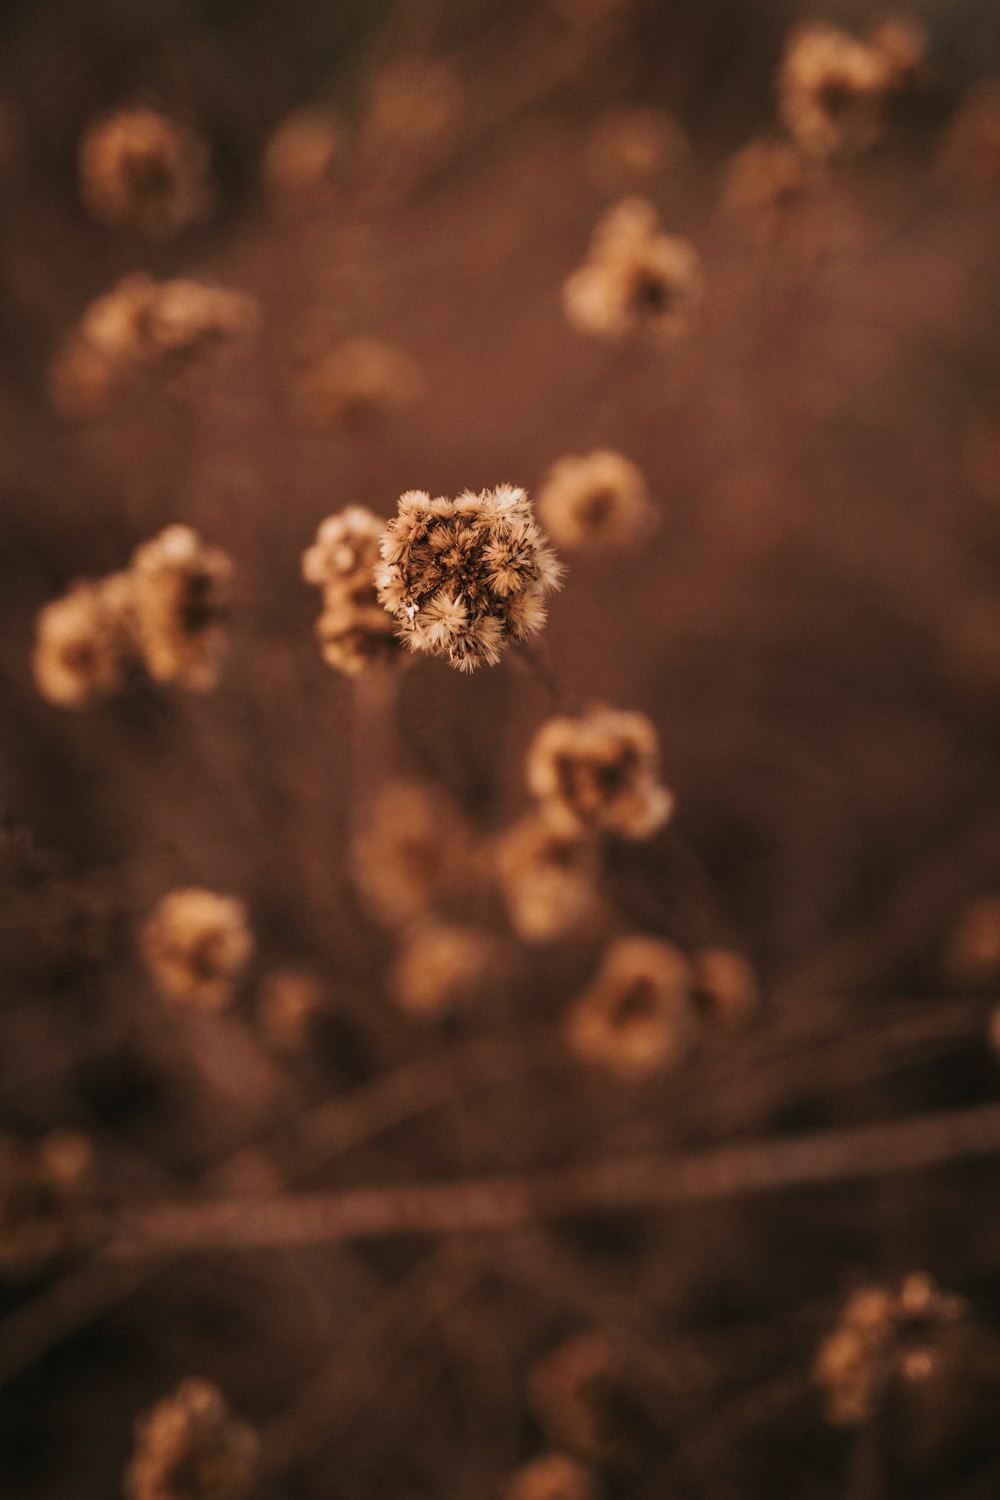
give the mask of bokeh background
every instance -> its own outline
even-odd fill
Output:
[[[913,5],[929,36],[927,77],[874,152],[837,170],[816,202],[762,245],[718,210],[728,159],[751,140],[776,134],[775,77],[798,4],[406,1],[6,1],[0,20],[0,668],[3,674],[0,1124],[20,1137],[71,1127],[95,1141],[106,1222],[146,1204],[514,1173],[873,1123],[994,1100],[999,1068],[988,1037],[996,974],[972,983],[948,969],[949,940],[967,905],[1000,883],[1000,176],[971,190],[939,170],[941,143],[970,83],[1000,73],[1000,19],[986,0]],[[965,1297],[985,1328],[1000,1325],[997,1165],[990,1159],[863,1180],[501,1230],[379,1236],[360,1244],[185,1248],[145,1261],[134,1286],[81,1255],[1,1283],[0,1492],[14,1500],[87,1500],[119,1492],[137,1416],[192,1373],[212,1379],[261,1433],[268,1496],[492,1496],[545,1441],[524,1393],[532,1364],[565,1337],[596,1327],[627,1351],[639,1391],[640,1461],[605,1477],[610,1496],[990,1496],[1000,1480],[999,1423],[979,1420],[915,1465],[903,1442],[830,1428],[809,1370],[849,1288],[922,1270]],[[651,716],[678,811],[664,835],[612,853],[608,878],[625,926],[682,942],[730,944],[749,956],[761,980],[761,1014],[743,1034],[711,1040],[672,1075],[628,1088],[583,1069],[559,1044],[559,1019],[600,956],[586,941],[532,952],[509,939],[497,991],[433,1026],[399,1012],[386,988],[391,939],[366,913],[350,878],[349,839],[379,778],[406,775],[443,787],[486,837],[524,809],[523,754],[554,700],[607,702]],[[539,485],[555,459],[608,445],[641,465],[661,521],[640,551],[572,559],[544,638],[545,673],[515,659],[466,679],[431,661],[403,673],[392,726],[321,660],[299,559],[323,516],[357,502],[389,517],[401,491]],[[83,713],[45,703],[31,675],[36,613],[75,579],[112,573],[146,537],[179,520],[231,554],[238,570],[230,655],[219,688],[203,696],[144,686]],[[640,182],[668,230],[691,237],[704,259],[705,301],[690,334],[668,349],[603,347],[567,325],[559,291],[619,188],[593,172],[593,133],[606,111],[640,105],[670,112],[689,146]],[[67,423],[50,401],[50,362],[86,305],[131,270],[216,279],[260,299],[258,339],[192,389],[129,388],[96,423]],[[239,894],[251,910],[260,968],[304,963],[328,996],[306,1047],[290,1058],[267,1048],[248,995],[222,1018],[186,1017],[159,998],[137,955],[137,930],[163,892],[190,883]],[[154,246],[94,222],[79,199],[76,152],[94,118],[138,99],[192,122],[210,144],[219,202],[207,221]],[[382,339],[418,362],[421,398],[359,428],[303,433],[289,395],[303,348],[360,336]],[[291,110],[319,104],[344,120],[344,153],[318,202],[277,206],[260,179],[265,145]],[[376,100],[402,62],[411,81],[401,124],[379,135]],[[861,31],[879,12],[863,3],[825,6],[824,17]]]

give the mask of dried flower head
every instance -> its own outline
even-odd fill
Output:
[[[476,999],[483,992],[495,960],[496,946],[488,934],[480,929],[430,920],[410,930],[393,969],[391,987],[394,998],[401,1009],[416,1017],[434,1019]]]
[[[200,138],[184,126],[147,107],[123,110],[93,125],[85,135],[80,148],[80,177],[83,199],[94,217],[114,227],[134,228],[152,240],[169,238],[209,212],[212,202],[207,150]]]
[[[926,48],[922,32],[908,21],[896,18],[875,29],[862,41],[825,22],[806,22],[795,30],[789,39],[779,77],[779,108],[784,123],[803,154],[820,159],[861,153],[875,143],[883,133],[887,108],[893,97],[913,83]]]
[[[570,1044],[583,1059],[607,1068],[624,1080],[639,1080],[674,1065],[686,1053],[696,1031],[697,1017],[693,1002],[693,974],[687,958],[674,946],[651,938],[633,937],[617,940],[607,951],[595,980],[570,1010],[567,1026]]]
[[[354,878],[359,890],[375,915],[390,924],[404,923],[447,901],[467,881],[471,851],[469,829],[451,802],[435,788],[419,784],[399,782],[389,784],[374,798],[366,824],[354,841]]]
[[[522,819],[498,838],[494,851],[494,867],[514,930],[525,942],[544,943],[594,929],[604,916],[604,906],[598,889],[599,859],[595,841],[585,833],[556,830],[545,817],[535,814]]]
[[[644,477],[637,466],[620,454],[610,450],[597,450],[584,457],[569,456],[558,461],[551,469],[538,496],[539,517],[556,542],[564,547],[598,551],[631,546],[644,537],[656,524],[657,514],[650,502]]]
[[[959,985],[976,987],[993,983],[1000,977],[1000,897],[992,896],[975,900],[963,912],[946,945],[945,966],[948,976]]]
[[[0,1136],[0,1273],[19,1273],[34,1269],[71,1247],[77,1236],[90,1201],[93,1154],[90,1144],[81,1136],[67,1132],[55,1132],[32,1144]]]
[[[930,1377],[955,1329],[969,1317],[962,1298],[941,1292],[927,1275],[907,1276],[898,1292],[874,1286],[857,1291],[849,1300],[836,1327],[819,1348],[813,1374],[824,1393],[829,1421],[836,1426],[858,1426],[875,1416],[892,1385],[923,1382]]]
[[[688,156],[689,146],[681,125],[663,110],[646,107],[608,110],[599,118],[592,131],[587,149],[587,166],[590,177],[600,188],[613,192],[633,189],[650,177],[675,167]]]
[[[584,828],[605,831],[630,839],[647,839],[667,821],[673,809],[673,797],[659,782],[659,748],[656,732],[650,720],[639,713],[596,707],[578,717],[558,716],[546,722],[533,740],[527,759],[527,785],[554,826],[570,833]]]
[[[136,1425],[136,1449],[125,1478],[125,1493],[129,1500],[242,1500],[250,1493],[254,1480],[258,1443],[254,1430],[232,1413],[220,1391],[208,1381],[195,1378],[184,1381],[176,1392],[139,1419]]]
[[[630,1465],[640,1455],[650,1424],[637,1391],[635,1379],[621,1351],[600,1333],[584,1333],[557,1347],[533,1367],[529,1374],[527,1391],[529,1403],[545,1434],[555,1447],[567,1450],[595,1464]]]
[[[225,646],[223,626],[228,617],[233,566],[226,552],[206,545],[195,531],[184,525],[172,525],[135,551],[131,563],[136,628],[144,663],[152,678],[162,682],[177,682],[191,690],[204,691],[216,685]]]
[[[267,144],[262,163],[263,183],[272,200],[284,207],[307,207],[320,203],[330,187],[336,170],[343,157],[345,146],[345,126],[333,113],[322,109],[301,109],[288,116],[278,127]]]
[[[594,232],[586,262],[563,285],[563,303],[568,320],[579,332],[610,341],[620,341],[641,336],[658,343],[671,342],[686,330],[700,298],[701,276],[699,255],[688,240],[659,232],[655,209],[646,200],[635,198],[622,201],[601,221]]]
[[[87,706],[121,689],[136,658],[134,631],[134,592],[130,575],[119,572],[101,580],[77,582],[66,595],[41,608],[37,617],[33,668],[38,689],[47,700],[60,706],[76,708]]]
[[[990,79],[980,81],[968,90],[947,129],[939,153],[938,164],[942,175],[975,191],[994,192],[1000,187],[1000,80]]]
[[[246,907],[241,900],[198,887],[173,890],[161,899],[142,932],[142,955],[161,992],[170,998],[201,1009],[218,1010],[229,1004],[253,951],[253,937],[249,927]]]
[[[316,628],[328,664],[350,676],[357,676],[376,663],[390,663],[398,659],[400,648],[393,621],[379,603],[374,580],[384,522],[363,507],[352,506],[320,523],[315,542],[302,556],[303,577],[323,591],[324,609]]]
[[[505,1500],[600,1500],[601,1489],[593,1471],[578,1460],[564,1454],[551,1452],[541,1455],[524,1464],[510,1478],[505,1488]]]
[[[309,432],[326,433],[339,431],[357,432],[372,428],[395,412],[411,406],[421,395],[420,367],[410,356],[380,341],[369,338],[358,338],[343,342],[307,364],[295,381],[292,393],[293,416],[299,426]]]
[[[754,1014],[759,1004],[759,988],[753,968],[746,958],[738,952],[723,948],[706,948],[698,951],[693,955],[695,1001],[707,1020],[720,1022],[726,1025],[740,1025]]]
[[[496,665],[507,642],[524,640],[540,629],[546,620],[545,596],[559,584],[560,567],[535,521],[525,490],[504,484],[476,495],[466,491],[454,500],[412,490],[401,497],[397,516],[388,523],[381,546],[383,565],[377,575],[380,601],[398,622],[401,638],[409,649],[447,658],[452,665],[469,672],[481,664]]]
[[[256,305],[251,297],[190,279],[180,279],[159,283],[141,272],[130,276],[89,305],[50,370],[50,393],[59,413],[69,418],[84,418],[99,414],[120,384],[142,370],[173,380],[194,377],[204,369],[215,347],[252,331],[256,320]]]

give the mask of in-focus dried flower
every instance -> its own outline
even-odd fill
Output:
[[[667,821],[673,809],[673,797],[659,782],[659,747],[655,728],[646,716],[597,706],[579,717],[557,716],[546,722],[533,740],[527,759],[527,784],[554,827],[570,832],[588,829],[610,832],[629,839],[647,839]]]
[[[633,189],[652,176],[675,167],[687,157],[690,149],[684,133],[678,122],[661,109],[638,108],[608,110],[599,118],[592,131],[587,149],[587,166],[590,177],[601,188],[614,192]]]
[[[356,885],[375,915],[390,924],[401,924],[424,914],[459,891],[468,876],[471,847],[469,831],[453,804],[438,790],[419,784],[398,782],[389,784],[374,798],[365,826],[354,841],[354,874]]]
[[[658,343],[672,342],[687,329],[700,298],[701,276],[699,254],[688,240],[659,232],[655,209],[648,201],[632,197],[615,206],[594,231],[586,263],[569,277],[563,288],[564,309],[571,325],[582,333],[610,341],[619,341],[641,336]]]
[[[635,1380],[621,1352],[600,1333],[584,1333],[555,1348],[529,1372],[527,1392],[529,1403],[545,1434],[552,1443],[595,1464],[630,1465],[640,1456],[651,1426],[636,1388]]]
[[[320,203],[331,184],[335,171],[343,156],[345,145],[345,126],[332,112],[315,108],[298,110],[286,118],[278,127],[267,144],[261,168],[264,185],[272,200],[284,207],[310,207]]]
[[[1000,187],[1000,80],[988,79],[980,81],[969,89],[947,128],[938,157],[939,170],[944,177],[960,183],[975,191],[994,192]]]
[[[291,1052],[299,1050],[306,1042],[312,1020],[324,1007],[327,992],[314,974],[295,968],[286,968],[273,971],[264,977],[259,988],[257,1004],[257,1019],[268,1043],[278,1051]]]
[[[184,126],[147,107],[123,110],[91,126],[83,139],[80,152],[80,176],[83,199],[94,217],[112,226],[134,228],[152,240],[169,238],[209,212],[212,202],[207,149],[198,136]]]
[[[198,377],[217,346],[251,332],[256,322],[256,303],[248,296],[186,278],[159,283],[142,273],[129,276],[90,305],[54,361],[50,373],[50,393],[56,409],[66,418],[84,418],[99,415],[121,383],[143,369],[173,381]]]
[[[434,1019],[478,998],[487,982],[496,956],[496,946],[487,933],[477,928],[433,921],[420,924],[409,931],[393,969],[391,984],[392,993],[400,1008],[417,1018]]]
[[[327,664],[351,676],[358,676],[374,664],[397,661],[401,650],[393,620],[379,604],[374,580],[384,522],[364,507],[352,506],[320,523],[315,542],[302,556],[303,577],[323,591],[324,609],[316,628]]]
[[[184,888],[169,892],[158,904],[143,931],[142,948],[144,959],[160,990],[168,997],[201,1009],[218,1010],[228,1005],[251,956],[254,944],[245,905],[241,900],[201,888]]]
[[[546,818],[535,813],[519,821],[498,838],[494,851],[494,865],[514,931],[526,942],[543,943],[594,929],[600,922],[605,910],[598,889],[599,859],[594,839],[582,833],[556,830]]]
[[[594,1472],[580,1461],[562,1453],[546,1453],[522,1465],[510,1478],[505,1488],[505,1500],[599,1500],[601,1489]]]
[[[814,1369],[814,1377],[824,1392],[829,1420],[836,1426],[857,1426],[873,1418],[893,1382],[921,1382],[929,1377],[940,1355],[942,1340],[948,1340],[956,1326],[968,1319],[968,1310],[961,1297],[941,1292],[929,1277],[917,1274],[906,1277],[898,1292],[875,1286],[860,1289],[847,1302],[837,1326],[820,1347]]]
[[[949,978],[959,985],[976,987],[995,982],[1000,976],[1000,896],[979,898],[968,906],[951,934],[945,949],[945,968]]]
[[[0,1137],[0,1273],[18,1273],[34,1269],[73,1246],[91,1199],[92,1148],[85,1138],[71,1132],[55,1132],[36,1142],[28,1143],[9,1137]]]
[[[567,456],[552,466],[539,493],[537,504],[540,519],[557,543],[568,548],[599,551],[608,548],[624,548],[635,544],[656,525],[657,514],[650,502],[644,477],[637,466],[619,453],[609,450],[597,450],[584,457]]]
[[[707,1020],[733,1026],[742,1024],[754,1014],[759,1004],[759,990],[755,973],[747,959],[738,952],[723,948],[706,948],[698,951],[693,955],[694,977],[694,999]]]
[[[801,152],[819,159],[859,154],[874,144],[884,132],[886,111],[893,97],[913,83],[925,51],[924,35],[911,23],[901,18],[889,21],[871,31],[867,40],[860,40],[826,22],[804,22],[789,38],[779,78],[779,106],[782,119]]]
[[[206,545],[195,531],[183,525],[172,525],[136,550],[131,562],[136,629],[144,663],[152,678],[162,682],[177,682],[190,690],[205,691],[217,683],[225,642],[223,626],[228,616],[233,565],[226,552]]]
[[[127,1500],[245,1500],[254,1482],[258,1443],[254,1430],[232,1413],[220,1391],[208,1381],[194,1378],[184,1381],[176,1392],[139,1419],[136,1425],[136,1449],[124,1479]]]
[[[693,1002],[693,974],[687,958],[673,946],[652,938],[632,937],[618,940],[607,951],[595,980],[570,1010],[567,1025],[570,1044],[583,1059],[609,1069],[624,1080],[639,1080],[676,1064],[687,1051],[696,1031],[697,1017]]]
[[[408,355],[376,339],[358,338],[341,343],[307,365],[295,381],[292,392],[292,412],[297,425],[309,432],[326,433],[339,431],[357,432],[373,427],[396,411],[404,410],[417,400],[421,392],[420,366]]]
[[[33,668],[38,689],[47,700],[64,707],[81,708],[119,691],[136,659],[134,632],[134,592],[129,574],[117,573],[101,580],[77,582],[66,595],[41,608],[37,618]]]
[[[504,484],[476,495],[466,491],[454,500],[410,490],[401,497],[397,516],[388,523],[381,546],[383,565],[377,574],[380,601],[399,623],[401,639],[412,650],[445,657],[458,669],[469,672],[481,664],[496,665],[508,641],[522,642],[542,628],[546,618],[545,598],[559,583],[561,569],[535,521],[525,490]]]

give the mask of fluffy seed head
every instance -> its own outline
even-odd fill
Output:
[[[475,928],[430,920],[409,932],[392,974],[392,992],[400,1008],[418,1018],[433,1019],[477,998],[487,982],[496,948],[488,934]]]
[[[80,152],[80,177],[83,199],[94,217],[114,227],[135,229],[150,239],[168,239],[202,216],[211,208],[212,194],[208,171],[208,153],[202,141],[190,130],[150,108],[125,109],[93,125],[84,137]]]
[[[961,1298],[941,1292],[927,1275],[910,1275],[896,1292],[882,1287],[863,1287],[848,1300],[837,1326],[819,1348],[813,1374],[825,1397],[829,1422],[844,1427],[858,1426],[874,1417],[892,1384],[927,1380],[939,1362],[954,1330],[969,1317]]]
[[[48,604],[38,613],[33,668],[37,685],[44,698],[62,707],[83,708],[120,690],[136,655],[134,635],[134,592],[129,574],[118,573],[97,581],[83,581],[75,584],[65,596]]]
[[[615,343],[641,337],[655,343],[670,343],[687,329],[700,299],[701,275],[699,254],[688,240],[659,232],[655,210],[645,199],[627,199],[610,211],[594,232],[587,260],[563,285],[563,304],[568,321],[579,332]]]
[[[650,502],[645,481],[638,467],[619,453],[609,450],[597,450],[584,457],[565,457],[553,465],[538,496],[538,510],[540,518],[556,542],[568,548],[597,551],[631,546],[647,535],[657,521],[656,513]]]
[[[587,834],[556,830],[545,817],[535,814],[522,819],[498,838],[494,850],[494,867],[514,930],[525,942],[546,943],[595,928],[605,914],[598,888],[599,860],[596,845]]]
[[[506,485],[476,494],[467,491],[453,500],[412,490],[401,497],[397,516],[388,523],[381,545],[383,564],[377,575],[380,601],[396,620],[402,640],[409,649],[443,657],[460,670],[471,671],[480,665],[495,665],[509,640],[522,641],[540,630],[546,618],[545,597],[559,584],[560,567],[535,521],[525,490]]]
[[[246,906],[239,899],[200,888],[176,889],[162,898],[145,927],[142,939],[143,957],[160,990],[169,998],[206,1010],[219,1010],[229,1003],[253,950],[253,937],[249,927]]]
[[[527,785],[554,826],[571,833],[583,829],[607,831],[629,839],[647,839],[666,822],[674,806],[671,794],[659,783],[659,749],[655,728],[643,714],[597,707],[578,717],[558,716],[544,724],[531,745],[527,760]]]
[[[390,663],[398,659],[400,647],[391,618],[378,602],[374,579],[384,522],[363,507],[353,506],[321,522],[314,544],[303,555],[302,563],[304,579],[323,590],[324,610],[315,626],[328,664],[350,676],[358,676],[376,663]]]
[[[177,683],[191,690],[204,691],[216,685],[226,642],[222,628],[228,617],[233,566],[226,552],[206,545],[192,528],[174,524],[140,547],[132,557],[131,568],[137,636],[146,668],[156,681]]]
[[[253,1485],[258,1443],[254,1430],[233,1415],[218,1388],[203,1379],[188,1379],[169,1397],[159,1403],[136,1423],[136,1449],[125,1478],[126,1500],[245,1500]]]
[[[274,202],[289,208],[307,207],[322,201],[344,152],[344,125],[329,112],[318,109],[304,109],[295,112],[281,123],[268,142],[261,167],[264,186]]]
[[[387,785],[373,801],[366,824],[354,842],[354,878],[359,890],[375,916],[392,925],[407,922],[448,901],[467,879],[471,849],[470,832],[452,803],[434,788],[418,784],[398,782]]]
[[[619,940],[608,950],[593,984],[574,1005],[568,1019],[568,1036],[573,1049],[586,1061],[605,1067],[624,1080],[638,1080],[672,1066],[686,1053],[697,1027],[692,997],[693,974],[685,955],[671,945],[651,938],[634,937]]]

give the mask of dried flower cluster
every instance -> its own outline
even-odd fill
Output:
[[[873,145],[883,133],[887,110],[893,99],[914,82],[924,57],[925,39],[919,28],[904,19],[891,19],[872,29],[863,41],[826,22],[803,23],[789,38],[779,78],[779,105],[781,117],[798,148],[807,156],[822,160],[858,154]]]
[[[345,150],[344,125],[332,112],[319,109],[301,109],[288,116],[273,133],[266,147],[261,168],[264,187],[275,203],[288,208],[306,208],[320,203],[329,189]]]
[[[92,126],[83,139],[80,152],[80,177],[83,199],[94,217],[116,228],[134,228],[151,240],[171,237],[207,213],[213,203],[207,149],[198,136],[184,126],[147,107],[123,110]]]
[[[667,822],[673,807],[673,796],[659,783],[659,748],[656,732],[650,720],[639,713],[596,707],[577,717],[557,716],[546,722],[533,740],[527,759],[527,783],[553,827],[569,833],[592,829],[636,840],[648,838]]]
[[[563,285],[564,310],[571,325],[582,333],[613,342],[642,337],[657,343],[670,343],[687,329],[700,298],[701,275],[699,254],[688,240],[660,232],[655,208],[644,199],[630,197],[611,210],[595,229],[586,262]]]
[[[384,522],[363,507],[353,506],[322,521],[313,544],[303,555],[302,567],[304,579],[323,591],[323,612],[315,625],[326,662],[333,668],[353,677],[380,663],[390,663],[398,658],[400,648],[393,621],[378,602],[375,574]]]
[[[545,816],[531,813],[501,834],[494,846],[494,868],[514,931],[527,943],[544,943],[598,928],[605,913],[598,887],[599,855],[595,840],[585,833],[555,829]]]
[[[952,1334],[969,1316],[963,1299],[940,1291],[926,1275],[911,1275],[904,1280],[898,1292],[879,1287],[867,1287],[855,1293],[844,1308],[838,1326],[821,1345],[813,1373],[824,1394],[829,1418],[833,1425],[851,1427],[871,1420],[895,1383],[921,1383],[932,1375]]]
[[[655,938],[631,937],[618,940],[606,951],[600,970],[589,989],[579,998],[568,1015],[567,1031],[572,1048],[585,1060],[606,1068],[624,1080],[639,1080],[676,1064],[688,1050],[697,1032],[697,1014],[693,1001],[693,971],[682,951]]]
[[[217,347],[253,330],[256,322],[256,303],[246,295],[187,278],[158,282],[144,273],[134,273],[89,306],[54,363],[50,375],[51,396],[59,413],[77,420],[101,414],[120,384],[142,371],[173,381],[196,377]]]
[[[414,783],[394,782],[385,786],[372,802],[365,825],[354,840],[354,881],[373,914],[390,925],[403,925],[446,903],[467,881],[471,851],[471,833],[451,801],[432,787]]]
[[[295,379],[291,395],[293,416],[300,428],[313,433],[359,432],[375,426],[387,416],[411,406],[422,392],[419,366],[410,356],[381,341],[369,338],[356,338],[339,344],[310,360]]]
[[[208,1381],[194,1378],[184,1381],[176,1392],[139,1419],[136,1425],[136,1449],[126,1474],[125,1491],[128,1500],[243,1500],[250,1492],[254,1481],[258,1442],[255,1431],[232,1413],[220,1391]]]
[[[393,969],[391,987],[394,998],[402,1010],[415,1017],[434,1019],[481,996],[489,981],[496,956],[496,946],[487,932],[472,926],[430,920],[415,925],[407,933]]]
[[[135,550],[129,568],[100,580],[77,582],[66,595],[42,608],[37,618],[34,670],[39,690],[49,701],[65,707],[84,707],[119,690],[141,666],[158,682],[173,682],[197,692],[212,688],[217,681],[225,643],[222,627],[228,615],[232,564],[226,553],[205,545],[195,530],[175,524]]]
[[[556,1446],[597,1465],[630,1466],[639,1455],[648,1424],[632,1373],[621,1351],[600,1333],[584,1333],[557,1347],[534,1366],[528,1378],[528,1401],[547,1438]]]
[[[556,542],[566,548],[595,551],[632,546],[648,533],[656,523],[656,512],[650,502],[645,480],[639,468],[621,454],[610,450],[597,450],[584,457],[568,456],[553,465],[539,493],[537,503],[540,519]]]
[[[228,1005],[251,956],[254,943],[243,901],[198,887],[173,890],[161,899],[145,926],[142,937],[143,958],[161,992],[169,998],[202,1010],[218,1010]]]
[[[591,1469],[578,1460],[564,1454],[552,1452],[544,1454],[526,1463],[512,1475],[505,1489],[505,1500],[600,1500],[601,1489]]]
[[[471,671],[481,664],[496,665],[508,641],[522,642],[540,629],[546,619],[545,598],[559,583],[560,567],[534,519],[525,490],[505,485],[475,495],[467,491],[456,499],[432,498],[424,491],[409,491],[400,498],[398,514],[389,523],[382,541],[383,567],[378,571],[379,599],[399,624],[401,637],[410,650],[443,657],[460,670]]]
[[[32,1144],[0,1136],[0,1275],[32,1270],[71,1247],[90,1202],[93,1155],[90,1145],[82,1136],[58,1131]]]

